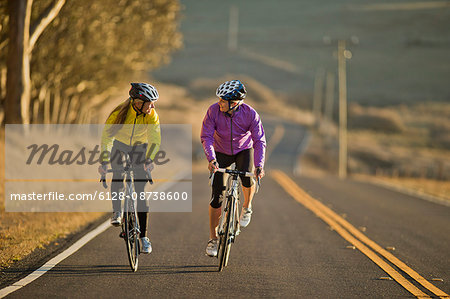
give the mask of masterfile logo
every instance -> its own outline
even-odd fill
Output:
[[[192,207],[192,129],[190,125],[163,125],[153,128],[128,125],[120,125],[116,131],[102,124],[68,125],[38,125],[5,125],[5,211],[10,212],[108,212],[112,210],[111,201],[123,201],[127,195],[138,201],[145,201],[153,212],[190,212]],[[116,190],[110,189],[112,178],[126,183],[124,173],[108,173],[106,177],[107,189],[100,182],[99,166],[109,169],[123,165],[128,158],[134,166],[142,167],[146,163],[152,163],[153,169],[151,173],[154,184],[145,183],[144,191],[125,194],[123,188]],[[142,182],[143,176],[134,168],[131,173],[134,182]]]

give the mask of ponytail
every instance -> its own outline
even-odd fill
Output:
[[[108,130],[108,135],[109,133],[110,137],[114,136],[120,129],[124,123],[126,119],[127,114],[131,100],[131,97],[125,101],[118,106],[112,111],[108,117],[109,118],[113,114],[118,111],[119,111],[117,115],[117,116],[112,124],[110,124],[111,126]]]

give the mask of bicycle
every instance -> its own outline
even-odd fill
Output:
[[[121,228],[122,230],[119,236],[125,240],[128,258],[130,266],[133,272],[136,272],[138,268],[138,259],[140,252],[139,240],[140,230],[137,212],[137,199],[134,187],[134,171],[139,168],[132,168],[128,154],[126,157],[126,166],[122,169],[108,169],[106,173],[115,173],[113,172],[125,173],[125,190],[123,198],[124,200],[122,211],[123,218]],[[102,175],[100,181],[105,189],[108,188],[106,181],[106,175]],[[150,171],[146,170],[147,180],[151,185],[153,182]]]
[[[253,173],[235,170],[234,167],[231,169],[218,168],[212,173],[210,182],[213,182],[215,172],[219,172],[226,173],[230,175],[228,179],[225,194],[224,208],[221,214],[219,224],[217,228],[217,232],[219,239],[218,254],[217,256],[219,260],[219,267],[218,271],[220,272],[227,266],[232,243],[234,243],[237,236],[240,232],[239,219],[239,211],[240,183],[238,179],[239,175],[242,175],[248,177],[254,177]],[[258,177],[257,182],[256,193],[258,192],[260,184],[260,180]]]

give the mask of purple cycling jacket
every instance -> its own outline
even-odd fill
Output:
[[[231,116],[227,113],[221,112],[219,108],[219,104],[215,103],[209,107],[203,121],[201,133],[201,140],[204,151],[209,161],[216,159],[215,151],[230,155],[234,155],[243,150],[254,148],[254,163],[256,167],[263,167],[265,159],[266,140],[264,130],[258,113],[251,107],[243,102]]]

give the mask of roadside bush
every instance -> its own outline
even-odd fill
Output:
[[[401,133],[405,131],[405,126],[399,114],[386,108],[376,108],[372,107],[366,108],[360,106],[356,104],[352,104],[349,109],[348,124],[349,129],[358,130],[368,130],[381,132],[386,133]]]
[[[428,126],[429,132],[430,142],[430,146],[435,147],[447,149],[450,149],[450,120],[442,119],[436,119]]]
[[[373,171],[378,168],[388,169],[392,168],[395,164],[390,156],[382,152],[368,149],[364,149],[360,148],[361,149],[350,149],[350,156],[357,161],[358,161]]]

